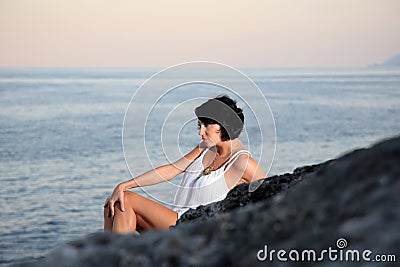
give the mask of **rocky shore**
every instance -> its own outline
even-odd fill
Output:
[[[167,231],[150,231],[140,236],[97,233],[60,247],[45,257],[36,261],[18,264],[14,266],[217,266],[265,266],[298,265],[300,260],[305,265],[313,265],[320,259],[318,265],[326,266],[347,265],[370,265],[377,255],[394,256],[398,264],[400,256],[400,136],[379,143],[367,149],[359,149],[334,160],[320,164],[298,168],[292,173],[267,178],[254,192],[249,192],[248,185],[243,184],[233,189],[223,201],[199,207],[184,214],[175,226]],[[362,253],[366,250],[372,251],[365,259]],[[356,261],[356,251],[359,252],[359,261]],[[283,251],[278,259],[278,250]],[[317,252],[314,257],[310,250]]]

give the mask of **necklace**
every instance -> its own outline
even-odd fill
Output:
[[[215,166],[215,156],[212,162],[208,167],[204,168],[204,170],[202,172],[197,178],[200,178],[201,176],[205,176],[210,174]],[[233,150],[234,149],[238,146],[238,142],[229,154],[228,152],[228,156],[224,156],[226,157],[230,156]],[[217,155],[219,155],[218,152]]]
[[[212,170],[215,166],[215,157],[213,161],[207,168],[204,169],[202,173],[199,177],[203,176],[208,175],[212,172]]]

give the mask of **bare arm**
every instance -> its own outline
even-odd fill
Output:
[[[230,169],[228,171],[226,176],[228,185],[230,189],[231,189],[238,184],[243,183],[249,183],[267,177],[261,166],[250,156],[247,154],[240,154],[234,162]]]
[[[243,179],[247,181],[248,183],[256,181],[263,178],[266,178],[267,176],[261,166],[251,157],[248,159],[248,163],[243,175]]]
[[[108,206],[111,211],[111,216],[115,215],[114,214],[114,204],[119,201],[121,208],[123,212],[125,210],[124,205],[124,191],[130,188],[135,188],[135,187],[152,185],[156,184],[170,180],[175,177],[186,169],[201,153],[205,149],[205,145],[202,142],[191,151],[183,157],[175,162],[171,164],[161,166],[149,171],[142,174],[132,179],[121,183],[116,186],[111,195],[106,201],[104,207]]]
[[[118,185],[124,190],[141,186],[147,186],[156,184],[170,180],[175,177],[181,173],[200,155],[204,148],[201,143],[191,151],[183,157],[173,163],[166,165],[161,166],[149,171],[142,174],[132,179],[127,181]]]

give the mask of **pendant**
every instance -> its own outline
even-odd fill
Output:
[[[209,175],[212,171],[212,166],[208,166],[210,167],[205,168],[202,173],[202,175]]]

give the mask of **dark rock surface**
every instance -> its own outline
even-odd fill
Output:
[[[15,266],[209,266],[264,266],[299,265],[287,257],[291,250],[300,251],[314,249],[318,259],[322,250],[331,248],[338,251],[337,241],[340,237],[345,239],[347,246],[341,250],[344,256],[347,250],[358,250],[360,254],[367,249],[373,251],[369,258],[373,259],[378,254],[395,255],[398,264],[400,255],[400,136],[377,144],[371,148],[356,150],[335,160],[321,164],[296,169],[293,174],[288,174],[272,177],[265,181],[256,191],[249,193],[247,189],[248,185],[241,185],[231,191],[226,200],[190,211],[184,215],[176,226],[167,231],[150,231],[139,237],[128,235],[124,236],[98,233],[58,248],[47,256],[34,262],[20,264]],[[267,246],[267,251],[285,249],[287,262],[280,262],[275,253],[271,262],[268,258],[264,261],[258,260],[256,254]],[[326,252],[323,261],[317,265],[331,266],[355,264],[369,266],[373,262],[366,262],[361,257],[359,262],[345,261],[330,261]],[[317,263],[309,261],[301,264],[312,266]],[[332,256],[340,257],[339,252],[333,252]],[[385,266],[389,263],[380,263],[379,266]]]
[[[254,192],[249,192],[249,184],[242,184],[232,189],[224,200],[211,204],[199,207],[195,209],[191,209],[181,216],[177,223],[178,226],[183,222],[192,221],[202,221],[207,220],[215,215],[235,209],[246,205],[250,203],[254,203],[267,200],[278,193],[285,191],[303,179],[303,177],[332,162],[332,160],[320,164],[296,168],[292,174],[287,173],[282,175],[274,176],[263,180],[261,184]]]

